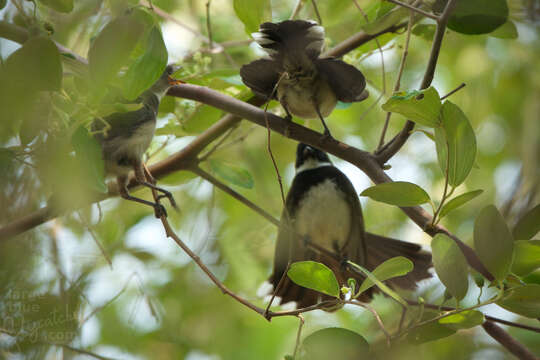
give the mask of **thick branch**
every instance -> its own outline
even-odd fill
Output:
[[[538,360],[538,358],[525,347],[496,324],[489,320],[486,320],[482,326],[487,333],[503,346],[510,352],[517,357],[522,360]]]

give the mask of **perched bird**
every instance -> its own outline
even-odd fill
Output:
[[[122,198],[154,207],[156,218],[166,214],[165,209],[162,205],[130,195],[127,188],[128,174],[133,169],[137,181],[140,185],[148,187],[162,193],[158,198],[167,197],[172,205],[176,208],[175,200],[170,192],[155,185],[155,181],[142,162],[142,157],[152,141],[155,131],[158,108],[161,100],[171,86],[181,83],[181,81],[173,79],[171,76],[175,70],[174,66],[169,65],[158,80],[138,98],[137,102],[143,104],[140,109],[128,112],[114,113],[104,118],[105,121],[94,121],[91,128],[102,148],[102,154],[105,164],[106,173],[110,175],[116,175],[119,193]]]
[[[296,174],[286,199],[285,209],[282,214],[275,253],[273,273],[269,280],[275,290],[275,295],[280,297],[282,303],[294,301],[300,307],[306,307],[331,298],[318,292],[296,285],[285,274],[288,263],[310,260],[321,262],[330,268],[335,273],[340,285],[346,285],[349,278],[356,278],[359,285],[364,279],[356,273],[350,272],[339,259],[351,261],[371,270],[387,259],[397,256],[408,257],[414,264],[414,270],[405,276],[395,278],[388,281],[390,285],[408,289],[414,289],[417,281],[430,277],[428,269],[431,265],[431,256],[418,245],[376,235],[365,232],[360,202],[354,187],[347,177],[332,164],[327,154],[305,144],[300,143],[297,148],[296,161]],[[370,290],[360,299],[367,300],[372,296]],[[310,243],[326,251],[317,251]]]
[[[291,120],[292,114],[305,119],[320,118],[325,130],[325,135],[330,136],[330,132],[324,120],[334,109],[338,100],[344,102],[355,102],[363,100],[368,96],[365,79],[362,73],[353,66],[335,58],[320,58],[324,43],[324,28],[313,21],[297,20],[287,20],[279,23],[262,23],[258,32],[252,34],[256,42],[269,54],[270,58],[262,58],[241,67],[240,74],[243,82],[255,93],[267,99],[276,99],[280,102],[287,114],[287,119]]]

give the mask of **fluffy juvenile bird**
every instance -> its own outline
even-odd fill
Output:
[[[92,125],[92,131],[96,132],[96,137],[102,148],[102,154],[105,164],[106,174],[116,175],[119,193],[122,198],[154,207],[156,218],[167,214],[163,205],[129,195],[127,185],[129,171],[133,170],[137,181],[140,185],[156,190],[161,193],[160,198],[167,197],[172,205],[176,208],[175,200],[170,192],[155,185],[155,181],[142,162],[142,157],[152,141],[155,131],[158,108],[161,100],[171,86],[177,85],[181,82],[170,77],[176,69],[169,65],[157,81],[136,100],[142,104],[141,108],[134,111],[110,114],[102,121],[95,120]]]
[[[278,23],[262,23],[258,32],[252,34],[256,42],[269,54],[270,58],[262,58],[241,67],[240,74],[243,82],[255,93],[267,99],[276,99],[280,102],[287,114],[287,119],[291,120],[292,114],[305,119],[320,118],[325,130],[325,135],[330,136],[330,132],[324,120],[334,109],[338,100],[344,102],[355,102],[364,100],[368,95],[364,76],[358,69],[338,59],[328,57],[324,58],[320,57],[324,44],[324,28],[313,21],[297,20],[288,20]]]
[[[431,256],[418,245],[376,235],[365,232],[360,202],[353,185],[345,175],[332,164],[327,154],[306,144],[299,144],[297,148],[296,161],[296,174],[286,199],[286,203],[281,219],[275,253],[273,273],[269,280],[283,304],[293,301],[300,307],[306,307],[331,298],[318,292],[296,285],[284,274],[289,262],[312,260],[324,263],[335,273],[340,285],[347,285],[347,279],[355,278],[360,285],[364,279],[356,273],[348,271],[338,259],[347,259],[371,270],[386,260],[396,256],[404,256],[414,262],[414,270],[405,276],[394,278],[388,281],[390,285],[413,290],[417,281],[430,277],[428,269],[431,265]],[[362,300],[369,300],[373,288],[364,293]],[[311,243],[326,250],[327,253],[314,250]],[[337,257],[332,257],[328,253],[335,253]],[[283,277],[282,284],[278,285]]]

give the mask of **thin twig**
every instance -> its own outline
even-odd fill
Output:
[[[488,320],[483,323],[482,326],[487,333],[494,339],[498,342],[510,352],[522,360],[538,360],[538,358],[523,345],[501,328],[492,322]]]
[[[88,232],[89,233],[99,249],[102,255],[105,259],[111,269],[113,268],[111,259],[110,258],[105,249],[99,240],[95,233],[91,227],[90,222],[86,220],[80,211],[76,211],[81,221]]]
[[[399,67],[398,74],[395,85],[393,90],[395,94],[395,92],[399,91],[400,87],[401,78],[404,70],[406,58],[407,58],[409,45],[410,41],[412,26],[414,14],[411,10],[407,27],[405,44],[402,56]],[[385,121],[377,149],[379,149],[383,146],[386,133],[392,113],[393,112],[387,112]]]
[[[316,1],[317,0],[311,0],[312,5],[315,13],[318,20],[319,25],[322,25],[322,19],[317,6]]]
[[[463,88],[464,87],[467,85],[465,83],[461,83],[460,85],[445,95],[441,97],[441,100],[443,100],[447,98]]]
[[[67,344],[50,343],[46,343],[54,346],[62,347],[76,353],[82,354],[93,357],[100,360],[115,360],[115,358],[112,358],[99,355],[90,351],[73,347]],[[65,355],[64,353],[64,358],[69,358]]]
[[[438,22],[439,21],[439,17],[438,16],[421,9],[406,3],[396,0],[385,0],[387,1],[411,10],[434,20]]]
[[[228,130],[212,147],[212,148],[199,158],[199,163],[202,162],[206,161],[217,149],[221,147],[221,146],[232,134],[238,127],[239,126],[235,125]]]
[[[298,314],[297,317],[299,320],[299,325],[296,338],[295,346],[293,354],[293,359],[297,359],[296,355],[297,357],[298,350],[300,346],[301,334],[303,326],[305,322],[303,316],[300,314]]]
[[[212,38],[211,20],[210,15],[210,8],[211,0],[207,0],[206,5],[206,18],[207,32],[208,36],[209,44],[210,49],[212,49],[214,46]]]
[[[304,2],[303,0],[297,0],[297,2],[294,9],[289,18],[289,20],[293,20],[298,14],[302,7]]]

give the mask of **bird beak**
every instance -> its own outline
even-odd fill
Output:
[[[170,76],[167,77],[167,78],[169,85],[173,86],[183,84],[185,84],[185,82],[177,79],[175,79]]]

